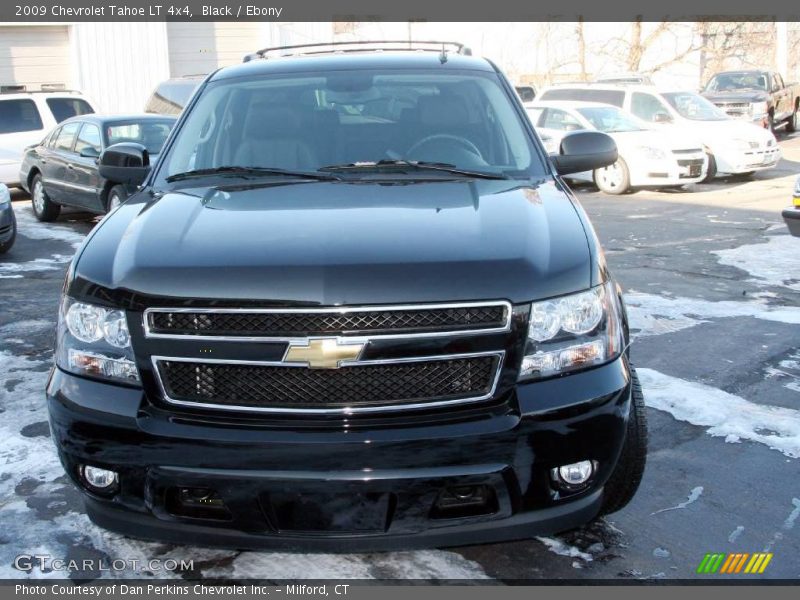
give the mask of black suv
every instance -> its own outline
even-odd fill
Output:
[[[210,75],[194,95],[153,166],[144,147],[128,142],[107,148],[100,159],[104,177],[142,185],[139,191],[96,227],[78,252],[67,275],[58,328],[56,362],[47,391],[53,436],[64,467],[85,494],[87,510],[94,523],[129,535],[187,543],[343,551],[454,545],[526,537],[573,528],[627,504],[639,484],[645,463],[646,435],[642,394],[628,356],[628,329],[622,298],[587,216],[559,175],[613,164],[617,150],[608,135],[581,131],[565,136],[558,155],[547,157],[511,84],[491,62],[471,56],[458,44],[394,50],[383,44],[340,53],[310,46],[299,56],[278,56],[268,49]]]

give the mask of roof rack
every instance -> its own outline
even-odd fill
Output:
[[[459,54],[468,56],[472,55],[471,49],[460,42],[436,41],[416,41],[402,40],[360,41],[317,43],[270,47],[245,55],[243,62],[248,62],[252,60],[269,58],[268,54],[275,54],[279,57],[372,51],[438,51],[446,59],[446,54],[449,48]],[[344,48],[348,45],[352,48]]]
[[[79,94],[79,90],[66,89],[65,84],[59,83],[42,83],[39,90],[28,89],[28,86],[24,84],[4,84],[0,85],[0,94],[19,94],[56,93]]]

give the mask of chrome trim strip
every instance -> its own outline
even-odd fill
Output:
[[[472,403],[483,401],[494,396],[504,364],[505,351],[485,352],[375,360],[343,361],[342,367],[384,364],[396,364],[416,362],[425,362],[491,356],[498,357],[495,375],[490,391],[482,396],[439,401],[393,405],[334,408],[330,409],[257,407],[194,402],[175,399],[167,394],[158,366],[158,361],[216,364],[239,364],[261,366],[276,366],[288,368],[308,368],[304,365],[270,361],[257,361],[157,356],[150,356],[155,377],[163,399],[171,404],[199,408],[208,408],[216,410],[280,414],[304,414],[313,415],[336,414],[345,415],[363,413],[389,412]]]
[[[328,308],[252,308],[146,308],[142,317],[145,337],[153,339],[170,339],[216,341],[267,342],[299,344],[308,340],[333,337],[351,339],[346,335],[324,334],[312,336],[283,337],[271,336],[226,336],[158,333],[151,331],[148,317],[152,313],[186,312],[227,314],[244,313],[285,314],[326,313],[337,313],[341,314],[354,312],[407,311],[496,306],[503,306],[507,315],[503,326],[478,329],[410,333],[373,334],[365,333],[353,333],[354,337],[361,339],[396,339],[437,337],[499,333],[510,331],[513,308],[510,302],[502,300],[488,302],[476,302],[437,304],[401,305]]]
[[[100,191],[96,188],[91,186],[86,186],[60,180],[48,179],[50,180],[43,180],[43,184],[59,185],[73,189],[86,192],[98,193]]]

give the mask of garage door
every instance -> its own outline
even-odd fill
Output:
[[[170,73],[172,77],[201,74],[206,74],[220,67],[240,63],[244,55],[268,45],[268,41],[264,40],[264,28],[262,23],[220,22],[213,23],[189,22],[167,22],[167,34],[169,53]]]
[[[0,85],[25,84],[30,89],[39,89],[40,84],[61,84],[70,85],[71,76],[68,26],[0,26]]]

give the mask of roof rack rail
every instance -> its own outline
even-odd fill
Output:
[[[80,90],[67,89],[65,84],[55,83],[49,84],[45,83],[40,85],[40,89],[37,90],[29,89],[27,85],[23,84],[6,84],[0,85],[0,94],[21,94],[57,93],[74,94],[80,94]]]
[[[470,48],[459,42],[439,41],[420,41],[398,40],[368,41],[357,40],[359,41],[350,41],[303,44],[269,47],[244,56],[243,62],[248,62],[252,60],[268,58],[268,54],[275,54],[279,57],[353,52],[376,51],[436,51],[445,56],[449,48],[462,55],[470,56],[472,53]],[[350,45],[349,49],[343,48]]]

